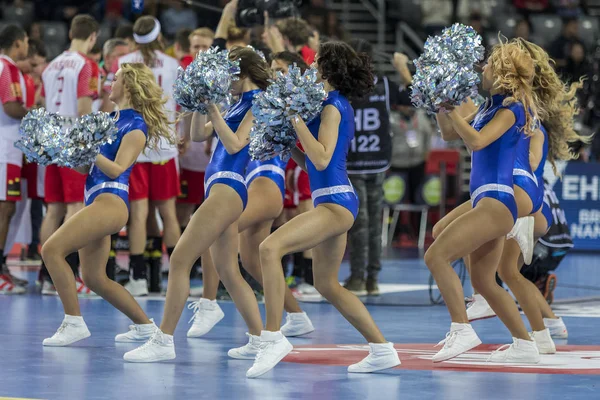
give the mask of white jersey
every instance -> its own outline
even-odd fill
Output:
[[[160,51],[155,50],[155,63],[150,67],[159,85],[163,90],[164,94],[167,99],[165,106],[167,116],[171,121],[175,121],[176,117],[176,104],[173,95],[173,86],[177,78],[177,70],[179,66],[179,61],[174,58],[167,55]],[[148,149],[139,156],[137,162],[163,162],[177,157],[178,151],[176,146],[170,145],[165,139],[160,140],[157,151]],[[113,79],[120,65],[124,63],[144,63],[143,57],[140,51],[135,51],[119,58],[117,63],[112,66],[110,71],[104,84],[104,91],[110,91]]]
[[[45,97],[46,109],[50,112],[56,113],[68,117],[78,117],[78,99],[82,97],[90,97],[94,100],[98,98],[99,88],[99,71],[98,66],[95,62],[84,55],[77,52],[65,51],[51,62],[46,68],[42,75],[43,88],[42,89],[42,96]]]
[[[11,102],[20,102],[25,106],[27,96],[25,80],[23,75],[12,59],[4,55],[0,55],[0,100],[3,104]],[[0,107],[0,163],[8,163],[21,166],[23,157],[22,152],[14,147],[14,143],[19,137],[19,129],[21,120],[12,118],[5,113],[3,107]]]

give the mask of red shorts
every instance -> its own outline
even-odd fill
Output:
[[[130,201],[148,199],[151,201],[163,201],[179,196],[179,178],[175,158],[165,162],[144,162],[134,164],[130,177],[129,188],[129,197]]]
[[[204,182],[205,172],[198,172],[181,168],[180,179],[180,194],[177,201],[178,203],[182,203],[198,205],[201,204],[204,199]]]
[[[307,172],[300,169],[300,171],[295,171],[294,177],[295,179],[295,186],[298,196],[299,201],[303,201],[311,199],[311,193],[309,179]]]
[[[0,201],[16,202],[21,200],[21,167],[17,165],[6,163],[0,163]]]
[[[55,165],[48,165],[46,169],[44,190],[46,203],[83,203],[84,199],[85,183],[87,178],[87,174],[82,174],[72,169],[64,167],[60,167]]]
[[[22,178],[27,180],[27,197],[31,199],[41,199],[45,198],[38,192],[38,164],[32,163],[24,162],[22,169]]]

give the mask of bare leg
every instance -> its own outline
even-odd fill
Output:
[[[167,294],[161,329],[164,333],[172,335],[179,320],[189,294],[189,274],[194,262],[209,249],[209,248],[231,224],[237,221],[242,212],[243,206],[239,195],[231,188],[222,184],[215,184],[211,189],[211,194],[194,214],[188,226],[179,240],[171,257]]]
[[[140,255],[144,253],[146,245],[147,229],[147,222],[149,210],[149,204],[147,199],[143,199],[130,202],[130,215],[128,232],[130,251],[130,255]]]
[[[251,335],[259,336],[263,327],[262,321],[255,295],[253,291],[243,277],[242,278],[237,260],[237,246],[231,246],[238,242],[238,228],[237,223],[233,222],[217,239],[210,248],[210,252],[215,264],[218,274],[240,313],[244,319]]]
[[[183,227],[187,226],[194,211],[195,205],[190,203],[176,203],[176,209],[177,219],[180,227]]]
[[[477,290],[488,302],[490,306],[509,330],[513,337],[525,340],[531,340],[519,312],[518,308],[510,295],[496,283],[495,276],[498,264],[503,253],[503,247],[506,241],[504,237],[499,237],[487,243],[471,253],[470,257],[471,261],[471,278],[474,286]]]
[[[257,281],[262,284],[263,279],[260,261],[260,256],[258,250],[261,243],[269,236],[271,229],[271,222],[267,221],[254,225],[240,233],[240,252],[243,268]],[[302,309],[293,295],[290,289],[286,286],[285,291],[284,310],[289,313],[301,313]]]
[[[344,207],[328,204],[317,207],[311,211],[299,215],[281,227],[260,244],[260,256],[263,275],[263,283],[267,315],[266,330],[277,332],[280,328],[286,287],[281,262],[283,255],[312,248],[330,238],[345,234],[353,224],[353,217]],[[328,265],[327,268],[340,268],[337,266]]]
[[[154,203],[158,209],[163,223],[163,240],[166,247],[171,248],[175,246],[181,235],[180,226],[177,217],[175,202],[176,198],[172,198],[166,201],[154,202]]]
[[[220,279],[216,269],[215,268],[211,254],[208,249],[206,252],[202,254],[202,270],[203,290],[202,297],[209,300],[216,300],[217,293]]]
[[[84,203],[68,203],[66,204],[66,208],[65,221],[66,221],[73,216],[82,209],[84,208]]]
[[[77,295],[74,275],[65,259],[67,255],[120,230],[127,221],[127,207],[120,198],[110,194],[100,194],[92,204],[85,208],[66,221],[46,242],[42,249],[42,256],[63,304],[66,315],[81,316]],[[105,271],[105,261],[102,269]]]
[[[509,210],[501,203],[495,199],[485,198],[478,203],[477,207],[461,216],[447,226],[426,252],[425,257],[425,262],[430,270],[446,303],[453,322],[460,323],[468,323],[464,299],[464,294],[460,280],[452,268],[450,262],[465,256],[487,243],[499,237],[503,237],[512,229],[513,220]],[[489,267],[495,271],[500,257],[500,252],[497,260],[487,259],[493,263]],[[473,258],[470,263],[474,264]],[[491,280],[495,283],[495,279]]]
[[[5,246],[9,228],[11,219],[14,214],[16,210],[16,203],[7,201],[0,201],[0,249],[5,251],[4,246]],[[4,256],[1,253],[0,256]]]
[[[358,330],[369,343],[385,343],[387,342],[364,305],[356,296],[339,284],[338,279],[339,269],[342,261],[346,246],[347,232],[328,239],[318,245],[313,249],[314,261],[313,268],[315,287],[344,317],[348,321]],[[335,215],[331,214],[330,218]]]
[[[110,234],[102,238],[90,243],[79,251],[82,268],[82,278],[88,287],[103,298],[128,317],[136,324],[150,324],[151,322],[146,315],[140,306],[123,286],[109,279],[106,274],[106,263],[108,259],[110,248]]]
[[[41,244],[43,245],[50,237],[60,226],[62,221],[65,216],[66,208],[64,203],[49,203],[47,206],[47,211],[45,217],[43,218],[42,225],[40,229],[40,234]]]
[[[298,214],[301,214],[310,211],[314,209],[314,207],[313,203],[311,199],[307,200],[304,200],[299,202],[297,210],[298,210]],[[303,251],[303,257],[307,259],[311,259],[313,258],[312,253],[312,249],[308,249]]]

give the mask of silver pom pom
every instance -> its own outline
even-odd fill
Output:
[[[60,165],[72,168],[92,164],[104,144],[110,144],[115,140],[118,130],[113,119],[109,113],[101,112],[96,112],[79,117],[73,126],[66,131],[66,138],[67,144],[62,150],[56,163]]]
[[[174,85],[173,98],[186,111],[207,113],[207,104],[216,104],[224,108],[228,107],[232,101],[230,91],[232,82],[238,79],[239,71],[239,61],[233,61],[229,60],[227,51],[219,51],[214,47],[205,52],[200,52],[192,63],[184,70],[180,67],[178,71],[178,77]]]
[[[29,162],[33,162],[43,166],[52,165],[65,145],[64,136],[62,132],[62,128],[66,119],[58,115],[47,112],[44,108],[38,108],[31,111],[22,119],[20,127],[20,133],[21,137],[14,143],[15,147],[21,150]]]
[[[47,111],[43,108],[30,111],[23,119],[20,126],[21,137],[15,142],[15,147],[19,148],[30,162],[34,162],[44,166],[54,164],[73,168],[93,163],[100,147],[106,143],[111,143],[116,136],[117,130],[114,121],[108,113],[99,112],[86,115],[74,120]]]
[[[289,159],[297,140],[295,131],[287,116],[297,114],[307,123],[319,115],[322,110],[322,102],[326,99],[327,94],[322,83],[317,83],[317,70],[308,68],[303,75],[300,69],[295,64],[289,67],[289,73],[285,75],[278,73],[277,77],[264,92],[257,94],[254,98],[252,109],[255,120],[250,135],[250,146],[249,151],[252,159],[264,161],[279,155],[285,161]]]
[[[415,106],[425,108],[430,114],[434,114],[442,110],[442,104],[446,103],[457,107],[469,97],[477,96],[477,86],[480,80],[478,75],[474,70],[474,64],[483,59],[484,49],[481,44],[482,39],[473,28],[459,24],[454,24],[453,26],[444,30],[441,35],[427,39],[424,52],[415,62],[416,72],[413,78],[411,98]]]

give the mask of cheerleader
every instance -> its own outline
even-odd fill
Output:
[[[319,76],[329,94],[321,114],[307,125],[298,115],[291,116],[291,120],[305,153],[296,148],[293,153],[294,160],[309,174],[313,201],[315,208],[294,218],[269,236],[260,246],[260,256],[263,273],[267,319],[266,330],[261,332],[259,352],[252,367],[247,373],[248,378],[257,377],[269,371],[292,350],[292,346],[280,330],[285,290],[281,261],[283,255],[313,248],[313,268],[314,280],[317,290],[342,313],[347,320],[354,325],[370,344],[370,354],[362,361],[349,367],[349,372],[371,372],[397,366],[401,363],[392,343],[386,341],[362,302],[338,283],[338,273],[346,246],[347,232],[352,226],[358,212],[358,198],[350,183],[346,169],[346,158],[354,132],[354,113],[347,97],[361,96],[373,89],[372,67],[368,56],[357,54],[349,45],[339,42],[331,42],[321,45],[315,66]]]
[[[79,250],[82,268],[82,277],[88,287],[126,315],[134,322],[139,332],[150,336],[157,328],[125,288],[108,278],[106,274],[106,265],[109,255],[111,234],[117,233],[126,225],[129,215],[129,202],[128,193],[130,172],[135,161],[147,145],[153,149],[162,138],[174,145],[175,137],[171,130],[163,107],[166,101],[162,95],[162,90],[157,85],[150,69],[141,63],[122,64],[114,79],[110,99],[117,105],[118,111],[112,114],[118,129],[117,140],[100,148],[100,152],[90,170],[89,166],[77,169],[82,173],[89,171],[85,188],[85,207],[62,225],[47,241],[42,248],[42,255],[64,307],[65,317],[56,333],[43,341],[44,346],[66,346],[91,336],[81,314],[73,274],[65,259],[66,255]],[[123,336],[120,341],[128,341],[129,332]]]
[[[160,329],[142,346],[125,354],[124,359],[131,362],[151,362],[174,359],[176,355],[172,336],[187,300],[190,288],[189,275],[194,262],[209,248],[217,273],[246,323],[251,340],[259,335],[262,329],[262,322],[254,292],[241,275],[237,261],[238,247],[238,221],[248,203],[248,194],[245,172],[250,159],[248,150],[249,136],[253,121],[251,109],[254,96],[267,87],[271,78],[270,69],[263,59],[251,48],[239,47],[229,51],[230,60],[239,60],[240,78],[232,84],[232,95],[239,95],[240,99],[223,117],[215,104],[209,105],[208,116],[196,113],[192,117],[191,135],[193,141],[206,141],[215,131],[219,140],[205,173],[205,200],[194,214],[172,254],[164,314]]]
[[[281,213],[283,207],[285,192],[285,171],[286,163],[278,156],[270,160],[264,161],[250,161],[246,170],[246,185],[248,189],[248,204],[238,221],[240,257],[244,268],[257,282],[262,282],[262,274],[258,250],[260,244],[272,231],[274,222]],[[203,296],[199,301],[193,303],[188,307],[196,311],[193,318],[194,323],[187,333],[187,337],[200,337],[207,333],[222,319],[224,314],[215,300]],[[305,335],[314,331],[312,323],[307,314],[303,312],[290,289],[286,288],[284,308],[287,312],[286,322],[281,328],[282,333],[287,337],[293,337]],[[233,358],[244,359],[253,359],[258,351],[259,337],[249,334],[249,344],[240,348],[230,350],[228,354]],[[211,293],[216,293],[219,280],[214,270],[205,269],[203,274],[204,288]],[[279,55],[275,55],[272,64],[272,68],[286,74],[288,65],[283,63]],[[304,72],[303,66],[299,64],[300,69]],[[300,57],[299,62],[304,63]]]
[[[493,50],[483,71],[483,88],[493,95],[487,103],[481,106],[475,115],[463,118],[455,108],[448,114],[438,113],[437,119],[445,138],[454,137],[461,138],[472,151],[471,198],[473,209],[469,210],[452,222],[440,233],[425,255],[425,262],[433,275],[448,307],[452,320],[451,328],[445,340],[439,342],[445,346],[433,357],[433,362],[441,362],[457,356],[479,345],[481,341],[469,323],[464,304],[462,287],[458,278],[451,267],[450,262],[469,254],[472,285],[491,305],[513,336],[513,343],[506,350],[493,353],[489,360],[493,362],[509,362],[538,363],[540,358],[536,345],[530,338],[514,302],[508,293],[495,283],[495,275],[502,253],[505,237],[511,230],[518,216],[518,209],[513,187],[513,171],[518,142],[522,135],[532,136],[534,127],[533,122],[537,117],[537,110],[532,90],[534,63],[528,51],[519,43],[511,42],[497,45]]]

